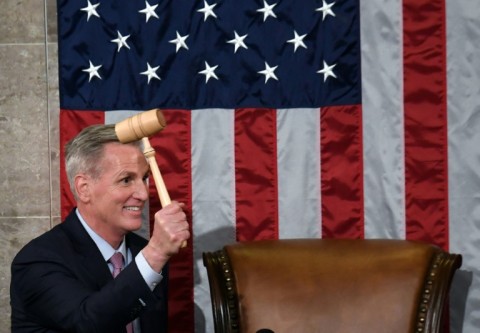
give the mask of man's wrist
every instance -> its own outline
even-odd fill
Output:
[[[170,258],[162,254],[157,250],[148,244],[141,252],[143,256],[148,264],[155,272],[160,273],[165,264],[168,262],[169,259]]]
[[[154,270],[147,261],[145,257],[142,252],[139,252],[135,258],[135,262],[143,278],[151,290],[152,290],[156,287],[158,283],[160,283],[163,277],[160,270],[160,272]]]

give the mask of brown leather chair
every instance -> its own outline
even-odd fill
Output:
[[[255,333],[259,332],[290,333],[430,333],[442,331],[442,318],[453,275],[461,265],[461,256],[448,253],[435,246],[424,243],[400,240],[360,240],[299,239],[264,241],[241,242],[225,246],[221,251],[203,253],[203,259],[208,275],[212,304],[215,333]]]

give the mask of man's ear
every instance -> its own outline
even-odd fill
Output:
[[[77,175],[76,175],[74,180],[75,188],[78,198],[81,202],[85,203],[89,201],[90,199],[90,184],[92,180],[91,177],[85,174],[79,174]]]

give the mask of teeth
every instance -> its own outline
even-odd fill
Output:
[[[126,210],[135,211],[139,211],[140,209],[139,207],[129,206],[130,207],[125,207]]]

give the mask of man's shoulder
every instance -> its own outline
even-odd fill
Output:
[[[71,224],[76,223],[70,213],[69,217],[49,230],[29,241],[16,255],[14,261],[19,260],[17,258],[37,256],[47,253],[57,253],[68,250],[72,245],[71,239],[68,236],[67,230],[71,228]]]

